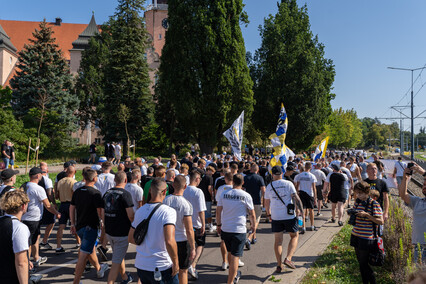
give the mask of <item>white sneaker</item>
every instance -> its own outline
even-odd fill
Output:
[[[104,263],[103,262],[100,266],[100,270],[98,271],[97,272],[97,278],[103,278],[105,273],[108,269],[109,268],[108,264]]]
[[[40,256],[38,260],[34,262],[34,267],[39,267],[39,266],[47,261],[47,257],[42,257]]]
[[[243,267],[245,265],[244,262],[240,261],[242,260],[240,258],[239,261],[238,267]]]
[[[198,271],[197,273],[196,269],[193,268],[192,265],[191,265],[188,270],[188,274],[194,279],[197,280],[198,278]]]
[[[223,271],[227,270],[229,265],[227,264],[229,263],[223,262],[221,268]]]

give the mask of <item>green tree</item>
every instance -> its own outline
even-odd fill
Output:
[[[30,128],[37,127],[38,131],[37,138],[43,133],[50,138],[62,136],[62,140],[51,140],[50,147],[59,149],[66,140],[70,141],[70,132],[76,129],[76,116],[73,115],[79,104],[78,98],[70,93],[72,85],[72,78],[70,74],[68,65],[57,45],[53,36],[53,31],[44,20],[33,33],[33,38],[29,39],[30,44],[24,46],[23,50],[19,52],[17,68],[17,72],[10,82],[13,89],[12,106],[15,116],[19,119],[23,119],[25,127]],[[47,122],[54,127],[41,127]]]
[[[161,63],[159,71],[159,80],[156,91],[158,101],[157,118],[160,124],[170,136],[172,142],[176,142],[175,129],[184,129],[186,133],[186,142],[192,139],[198,142],[203,152],[211,152],[222,138],[222,134],[239,115],[243,109],[249,118],[253,110],[253,99],[252,84],[245,56],[244,42],[239,24],[241,19],[246,19],[243,12],[242,0],[219,0],[215,1],[199,0],[182,1],[176,0],[170,0],[168,17],[170,26],[166,33],[166,41],[162,53]]]
[[[7,85],[4,89],[0,84],[0,108],[4,110],[5,109],[11,109],[11,105],[10,104],[12,97],[12,91]]]
[[[353,109],[349,110],[344,110],[341,108],[333,111],[329,118],[328,124],[325,127],[325,134],[321,137],[330,136],[329,145],[339,148],[343,147],[346,148],[354,148],[360,145],[362,141],[363,137],[362,132],[362,124],[360,119],[358,119],[357,114]]]
[[[98,108],[104,101],[103,95],[105,79],[104,68],[107,65],[109,57],[109,47],[111,39],[110,29],[108,25],[103,25],[101,29],[101,33],[96,35],[90,39],[88,48],[82,52],[82,58],[75,87],[75,94],[79,97],[80,103],[78,113],[81,128],[84,129],[90,121],[93,125],[100,118],[99,111],[102,107]]]
[[[109,56],[104,71],[103,101],[97,108],[97,112],[100,118],[100,125],[101,131],[107,141],[116,140],[126,140],[127,138],[125,130],[122,123],[119,118],[119,110],[121,103],[126,106],[130,114],[131,118],[128,122],[128,126],[130,139],[138,139],[143,133],[144,128],[152,122],[153,114],[153,100],[149,86],[150,85],[149,70],[144,53],[148,46],[147,35],[144,22],[140,14],[143,9],[144,0],[119,0],[115,13],[110,19],[108,23],[110,30],[111,39],[109,47]],[[124,152],[127,150],[125,145]]]
[[[299,8],[296,0],[282,0],[278,7],[278,11],[275,17],[271,15],[265,19],[263,27],[259,27],[262,40],[261,47],[257,50],[251,64],[251,74],[255,83],[254,92],[256,103],[253,120],[265,139],[276,130],[276,117],[279,112],[281,102],[285,105],[289,123],[286,144],[295,150],[303,150],[309,147],[316,135],[322,132],[332,110],[330,102],[335,96],[330,93],[334,79],[335,72],[332,60],[324,58],[324,45],[318,41],[318,37],[313,35],[310,29],[309,18],[306,5]]]

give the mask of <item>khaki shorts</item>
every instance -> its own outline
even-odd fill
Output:
[[[261,222],[260,221],[261,216],[262,212],[262,206],[260,205],[254,205],[255,217],[257,223]]]

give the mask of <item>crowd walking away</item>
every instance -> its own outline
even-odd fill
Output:
[[[190,280],[202,283],[210,283],[204,266],[199,264],[207,257],[203,252],[211,247],[210,242],[218,242],[217,263],[209,263],[228,274],[222,281],[228,284],[242,282],[246,278],[241,267],[254,265],[259,259],[254,252],[262,239],[259,234],[270,234],[273,241],[260,253],[276,256],[270,263],[256,264],[271,267],[270,274],[279,275],[285,280],[287,273],[300,269],[303,264],[296,256],[301,235],[322,234],[330,227],[342,227],[347,219],[352,228],[350,243],[359,265],[359,272],[363,283],[376,283],[375,266],[381,265],[386,254],[383,247],[384,226],[389,226],[390,189],[386,180],[386,171],[383,163],[378,155],[367,156],[365,152],[341,152],[327,151],[325,155],[314,160],[298,155],[290,156],[285,165],[271,165],[271,159],[256,150],[240,158],[226,153],[200,154],[194,150],[179,158],[174,154],[165,162],[160,156],[149,162],[145,159],[122,156],[120,143],[104,143],[105,156],[98,157],[100,146],[93,143],[90,147],[90,165],[82,168],[82,180],[77,180],[76,162],[72,161],[65,162],[63,171],[58,174],[54,181],[49,177],[49,166],[44,162],[30,169],[27,183],[16,184],[18,171],[13,169],[13,145],[6,140],[2,146],[2,160],[7,165],[1,173],[0,200],[0,240],[3,246],[0,270],[3,283],[39,283],[43,279],[39,268],[55,262],[52,258],[70,251],[68,246],[63,247],[64,238],[71,239],[78,252],[72,277],[74,284],[88,278],[87,270],[95,269],[97,278],[108,283],[186,283]],[[413,173],[426,176],[425,170],[414,162],[407,163],[399,158],[387,174],[387,179],[393,178],[402,201],[413,210],[412,238],[414,262],[420,267],[426,263],[426,198],[422,196],[410,196],[407,189]],[[56,246],[49,242],[56,227]],[[325,211],[332,213],[323,229]],[[136,270],[130,270],[126,263],[129,259]],[[250,257],[250,263],[243,263],[243,255]],[[426,180],[421,190],[426,196]],[[45,254],[49,250],[55,251],[48,258]],[[136,254],[130,253],[128,248],[135,248]]]

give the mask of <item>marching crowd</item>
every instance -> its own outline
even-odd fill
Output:
[[[285,169],[279,166],[269,167],[269,158],[261,158],[257,153],[246,155],[242,162],[226,153],[208,155],[188,152],[179,162],[174,154],[165,166],[160,156],[150,165],[141,157],[133,161],[127,156],[121,163],[121,155],[101,157],[98,164],[83,169],[81,182],[75,179],[75,161],[64,163],[64,171],[58,174],[54,183],[49,177],[46,162],[29,171],[30,182],[15,187],[17,170],[9,169],[1,171],[0,207],[4,216],[0,218],[0,241],[4,246],[5,255],[0,260],[0,272],[5,283],[27,283],[40,281],[40,276],[30,273],[48,260],[40,254],[40,249],[53,249],[48,240],[57,219],[59,224],[56,236],[56,254],[66,252],[61,245],[64,230],[69,226],[79,251],[73,283],[79,284],[84,272],[94,267],[101,279],[109,268],[108,283],[114,283],[120,274],[123,283],[136,282],[136,276],[126,272],[125,263],[129,242],[136,245],[135,265],[140,283],[187,283],[188,279],[197,280],[199,276],[197,266],[206,243],[206,230],[221,237],[222,270],[228,270],[228,283],[237,283],[242,275],[238,268],[244,265],[241,259],[244,247],[248,250],[257,243],[256,231],[262,215],[270,222],[275,241],[273,247],[277,262],[276,273],[281,273],[285,267],[297,269],[292,259],[296,250],[299,236],[307,231],[316,231],[315,216],[322,216],[321,209],[331,206],[332,216],[329,222],[342,227],[345,209],[351,207],[348,212],[353,229],[351,239],[359,264],[363,283],[376,283],[370,263],[371,253],[377,249],[377,238],[383,234],[383,225],[389,215],[389,188],[384,180],[384,164],[373,154],[374,162],[366,163],[361,153],[328,153],[327,157],[314,162],[290,157]],[[413,244],[417,244],[414,258],[425,260],[426,199],[407,195],[407,185],[413,170],[425,176],[425,170],[414,163],[408,165],[400,160],[395,165],[394,175],[398,182],[400,196],[413,210]],[[287,252],[283,251],[283,232],[290,235]],[[107,264],[108,243],[112,250],[111,267]],[[40,225],[46,225],[41,243]],[[117,159],[117,172],[113,172],[113,159]],[[422,191],[426,196],[426,181]]]

